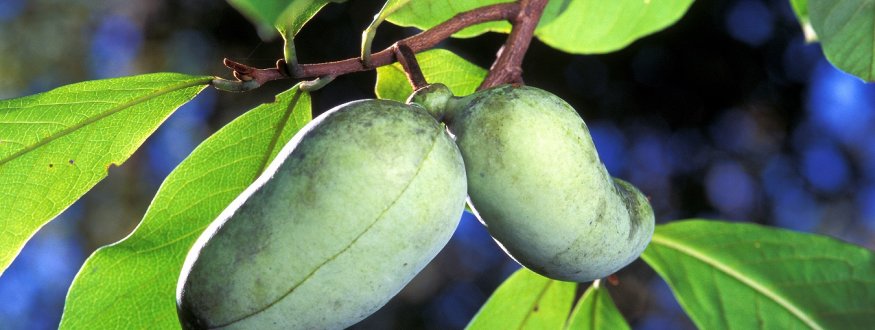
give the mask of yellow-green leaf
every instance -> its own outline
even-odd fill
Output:
[[[388,17],[387,20],[392,23],[401,26],[409,26],[418,28],[424,30],[435,26],[451,18],[459,13],[485,6],[499,3],[512,2],[512,0],[484,0],[450,1],[441,0],[437,1],[431,0],[416,0],[398,10]],[[468,27],[455,34],[454,37],[461,38],[470,38],[489,31],[506,33],[510,31],[510,24],[507,22],[489,22]]]
[[[576,283],[553,280],[537,274],[522,267],[501,284],[465,328],[469,330],[483,329],[560,329],[564,326],[572,306],[576,288]]]
[[[694,0],[661,1],[647,0],[556,0],[548,2],[534,35],[548,45],[565,52],[581,54],[604,53],[618,50],[641,38],[665,28],[680,19],[686,12]],[[401,26],[410,26],[425,30],[435,26],[459,13],[487,5],[511,1],[505,0],[471,0],[465,1],[417,0],[394,13],[386,20]],[[459,38],[469,38],[488,32],[508,33],[511,29],[511,25],[504,21],[479,24],[468,27],[452,36]]]
[[[875,255],[872,251],[827,237],[749,224],[699,220],[689,220],[657,226],[653,239],[642,256],[670,286],[679,302],[700,329],[853,329],[875,324]]]
[[[236,196],[244,190],[266,167],[291,137],[311,119],[309,95],[295,88],[277,96],[276,102],[259,106],[231,122],[200,145],[166,178],[137,229],[124,240],[98,250],[88,258],[75,279],[68,294],[61,325],[61,329],[168,329],[179,328],[175,305],[175,291],[177,280],[186,254],[200,234]]]
[[[464,96],[474,92],[486,75],[487,71],[447,50],[439,49],[433,49],[416,55],[417,60],[427,81],[431,83],[442,83],[448,86],[456,96]],[[377,68],[377,81],[375,89],[376,95],[382,99],[390,99],[403,102],[412,94],[412,89],[400,64],[396,63]]]
[[[213,78],[172,73],[158,73],[145,75],[84,82],[65,86],[46,92],[24,97],[0,101],[0,237],[0,273],[5,270],[26,242],[41,227],[64,210],[106,176],[113,166],[121,165],[167,117],[179,107],[190,100],[208,85]]]
[[[568,322],[567,330],[623,330],[630,329],[629,325],[620,313],[606,288],[600,285],[601,280],[596,280],[586,291],[580,299],[569,318]]]
[[[680,19],[686,12],[693,0],[664,1],[660,0],[570,0],[550,2],[563,2],[567,4],[556,17],[547,22],[542,22],[534,33],[540,40],[553,47],[566,52],[581,54],[605,53],[621,49],[638,39],[663,29]]]

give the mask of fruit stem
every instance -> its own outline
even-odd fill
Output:
[[[404,70],[409,82],[413,88],[413,90],[417,90],[428,85],[428,84],[423,74],[413,51],[409,46],[401,42],[398,42],[392,47],[395,54],[396,59],[401,65]]]
[[[521,65],[533,37],[535,28],[536,28],[546,6],[548,0],[518,0],[520,8],[517,14],[511,21],[513,27],[505,43],[498,52],[496,60],[492,65],[487,76],[478,88],[478,90],[482,90],[506,83],[523,83]]]

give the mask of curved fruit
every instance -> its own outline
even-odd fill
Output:
[[[441,85],[432,85],[414,94],[409,102],[421,104],[448,124],[464,159],[468,181],[470,204],[495,240],[519,263],[541,274],[555,279],[583,282],[605,277],[625,266],[638,257],[649,242],[654,230],[654,216],[647,198],[631,184],[611,177],[600,161],[586,125],[574,109],[560,98],[548,92],[532,87],[502,86],[482,91],[463,98],[453,98],[447,88]]]
[[[464,206],[466,191],[464,168],[459,152],[443,126],[421,108],[391,101],[368,100],[351,102],[328,111],[299,132],[283,149],[269,168],[226,209],[203,233],[187,256],[177,288],[177,305],[181,322],[185,328],[240,328],[255,329],[278,328],[342,328],[352,325],[379,309],[421,270],[447,242],[457,225]]]

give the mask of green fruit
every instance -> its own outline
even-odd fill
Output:
[[[283,149],[268,169],[227,208],[203,233],[187,256],[177,288],[177,305],[181,323],[186,328],[244,328],[248,329],[341,328],[352,325],[379,309],[421,270],[447,242],[457,225],[465,203],[466,183],[461,155],[443,126],[421,108],[391,101],[368,100],[351,102],[328,111],[299,132]]]
[[[649,242],[654,230],[654,216],[647,198],[631,184],[611,177],[601,163],[585,123],[571,106],[555,95],[533,87],[502,86],[482,91],[463,98],[453,98],[447,88],[441,85],[433,85],[412,95],[410,102],[421,104],[448,124],[464,159],[467,174],[470,204],[495,240],[519,263],[545,276],[561,280],[583,282],[605,277],[627,265],[639,256]]]

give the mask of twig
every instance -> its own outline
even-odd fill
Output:
[[[498,52],[496,60],[491,67],[487,76],[478,88],[478,90],[486,89],[492,87],[505,83],[522,83],[522,72],[521,65],[541,16],[547,3],[547,0],[519,0],[520,9],[516,17],[512,19],[513,27],[505,43]]]
[[[394,45],[393,48],[397,60],[401,65],[414,91],[417,90],[427,85],[426,81],[414,53],[409,46],[400,42]]]
[[[394,45],[371,55],[370,62],[367,66],[358,58],[352,58],[339,61],[313,64],[306,64],[290,65],[287,69],[285,61],[278,62],[276,68],[260,69],[226,59],[224,61],[225,65],[234,70],[234,75],[239,81],[237,82],[221,79],[222,83],[213,85],[220,89],[241,91],[255,88],[269,81],[288,78],[299,79],[305,79],[329,76],[338,76],[350,73],[364,71],[393,63],[395,59]],[[481,23],[493,21],[519,19],[520,4],[515,3],[503,3],[482,7],[458,14],[450,19],[430,29],[402,40],[398,42],[407,46],[414,53],[420,52],[432,48],[455,33],[469,26]],[[230,86],[236,83],[241,86]]]
[[[233,70],[233,75],[238,81],[234,81],[220,78],[213,79],[212,84],[215,88],[226,91],[238,92],[247,91],[257,88],[269,81],[286,78],[289,78],[285,61],[281,59],[277,61],[276,67],[268,69],[260,69],[236,62],[226,58],[222,63],[227,67]]]

